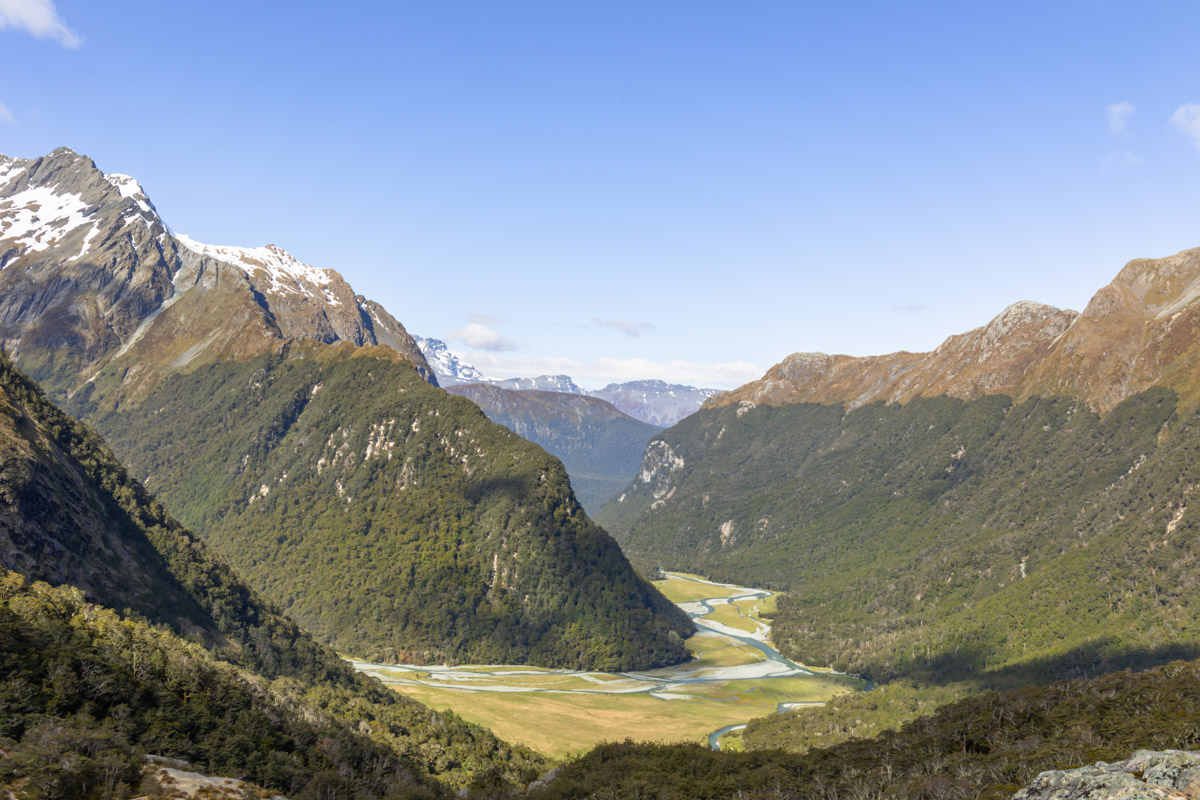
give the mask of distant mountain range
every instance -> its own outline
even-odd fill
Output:
[[[658,380],[644,380],[610,384],[600,390],[593,391],[585,390],[566,375],[546,375],[530,378],[493,379],[449,350],[445,342],[433,338],[413,337],[433,370],[439,385],[447,387],[466,383],[489,384],[502,388],[523,391],[546,391],[597,397],[610,403],[624,413],[647,424],[663,427],[670,426],[699,409],[706,399],[718,393],[718,390],[668,383]]]
[[[357,294],[338,272],[305,264],[275,245],[254,248],[214,246],[171,232],[136,179],[101,172],[91,160],[63,147],[40,159],[0,158],[0,341],[22,370],[43,384],[70,412],[96,426],[134,475],[244,577],[321,639],[347,653],[380,660],[452,660],[605,669],[638,669],[682,661],[690,620],[634,572],[610,536],[593,524],[574,497],[560,462],[487,419],[477,407],[430,384],[434,373],[403,325],[379,305]]]
[[[646,444],[661,428],[630,417],[605,400],[576,393],[501,388],[508,381],[489,384],[465,384],[449,387],[448,392],[471,399],[493,421],[503,425],[560,459],[567,470],[576,495],[589,512],[596,512],[610,499],[621,491],[638,470]]]

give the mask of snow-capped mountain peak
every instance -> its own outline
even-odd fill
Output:
[[[415,342],[434,372],[439,384],[443,386],[471,383],[489,383],[493,381],[474,366],[464,361],[449,349],[444,341],[428,337],[414,336]]]

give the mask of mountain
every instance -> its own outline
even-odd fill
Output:
[[[1079,314],[1022,302],[981,328],[949,339],[933,353],[871,357],[795,355],[749,386],[711,398],[704,409],[650,441],[641,471],[619,503],[610,503],[598,517],[642,568],[665,566],[786,590],[773,625],[777,643],[790,657],[888,679],[902,674],[937,683],[1021,667],[1028,680],[1091,671],[1108,662],[1140,667],[1159,662],[1168,643],[1186,653],[1200,647],[1200,629],[1190,609],[1200,602],[1200,586],[1190,576],[1197,525],[1188,510],[1200,478],[1196,325],[1200,320],[1200,250],[1167,258],[1134,261]]]
[[[291,339],[308,339],[322,343],[385,344],[397,350],[424,375],[432,374],[415,343],[389,313],[359,297],[335,270],[312,268],[272,244],[262,248],[214,247],[171,233],[138,183],[128,176],[102,174],[91,160],[63,147],[43,158],[29,160],[0,157],[0,339],[28,371],[54,391],[76,391],[83,380],[101,381],[118,374],[125,394],[135,393],[163,374],[208,363],[244,358],[272,351]]]
[[[540,763],[535,755],[504,745],[485,731],[428,710],[359,675],[261,597],[164,511],[164,507],[130,476],[94,432],[54,407],[40,389],[0,356],[0,654],[0,737],[6,752],[0,759],[0,783],[9,777],[5,769],[44,769],[56,750],[109,751],[109,766],[127,775],[135,750],[174,756],[224,774],[250,775],[255,782],[290,794],[326,771],[339,772],[374,797],[403,784],[437,794],[427,775],[461,786],[477,772],[497,768],[513,779]],[[48,796],[87,796],[80,788]]]
[[[1047,396],[1079,398],[1099,413],[1108,413],[1122,401],[1153,386],[1173,388],[1190,404],[1200,399],[1200,361],[1195,352],[1200,314],[1200,248],[1159,259],[1139,259],[1129,262],[1109,285],[1098,291],[1081,314],[1025,301],[1012,305],[985,326],[948,339],[932,353],[902,353],[864,358],[808,353],[793,354],[758,381],[709,399],[707,406],[716,407],[745,401],[773,405],[801,402],[845,403],[851,409],[870,402],[905,402],[916,397],[952,396],[967,399],[989,394],[1005,394],[1017,400]]]
[[[580,387],[567,375],[543,375],[533,378],[518,378],[490,381],[495,385],[504,389],[523,391],[536,391],[553,392],[578,395],[589,394]]]
[[[448,388],[449,392],[469,399],[481,408],[490,420],[503,425],[522,437],[539,445],[562,462],[569,475],[573,489],[586,509],[597,509],[619,492],[638,471],[646,443],[661,429],[634,419],[603,400],[579,394],[531,390],[513,391],[496,384],[467,384]]]
[[[448,349],[446,343],[442,340],[418,336],[414,339],[436,376],[438,384],[442,386],[449,386],[465,383],[490,382],[488,378],[478,369],[462,360]]]
[[[490,384],[505,389],[524,391],[543,391],[592,396],[608,402],[625,414],[650,425],[661,427],[670,426],[699,409],[704,402],[718,392],[712,389],[703,389],[656,380],[646,380],[610,384],[600,390],[590,391],[582,388],[568,375],[544,375],[532,378],[491,379],[450,351],[442,340],[415,337],[416,342],[436,376],[439,385],[448,387],[463,384]]]
[[[705,400],[715,394],[717,390],[703,389],[677,384],[670,384],[660,380],[643,380],[623,383],[612,383],[600,390],[588,394],[606,400],[625,413],[646,423],[663,427],[671,426],[698,410]]]
[[[432,372],[405,328],[381,307],[359,297],[337,272],[307,266],[277,247],[247,248],[206,245],[171,233],[135,180],[101,173],[89,159],[61,148],[38,160],[4,159],[0,201],[0,337],[16,361],[102,434],[135,475],[250,582],[312,632],[347,653],[377,658],[495,661],[581,668],[634,669],[681,661],[690,621],[632,569],[611,538],[591,522],[577,503],[560,462],[488,420],[477,408],[429,384]]]

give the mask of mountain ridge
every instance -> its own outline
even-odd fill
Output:
[[[1031,397],[1053,395],[1080,398],[1100,413],[1107,413],[1123,400],[1159,384],[1174,389],[1189,403],[1200,402],[1200,357],[1195,348],[1200,317],[1200,247],[1158,259],[1136,259],[1128,262],[1111,282],[1097,291],[1082,313],[1025,301],[1011,305],[984,326],[949,337],[935,351],[860,357],[797,352],[769,369],[762,378],[708,399],[704,407],[713,408],[745,402],[778,406],[798,402],[844,403],[851,409],[874,402],[907,402],[913,398],[946,395],[968,400],[988,394],[1006,394],[1020,402]]]

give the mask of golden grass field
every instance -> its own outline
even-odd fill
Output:
[[[460,667],[474,674],[477,685],[502,686],[516,691],[470,691],[429,685],[418,681],[450,682],[446,677],[422,670],[418,672],[381,667],[374,670],[391,688],[434,709],[451,711],[471,722],[487,727],[505,740],[525,745],[554,759],[580,753],[604,741],[703,742],[714,730],[775,712],[779,702],[820,702],[862,686],[857,679],[830,674],[716,681],[673,686],[667,693],[675,699],[663,699],[647,693],[618,693],[615,689],[646,688],[652,685],[626,676],[591,673],[589,679],[548,670],[494,666]],[[740,667],[765,659],[761,651],[718,635],[699,633],[685,643],[697,661],[654,673],[660,680],[691,677],[699,669]],[[770,614],[775,605],[775,597],[718,605],[708,617],[738,630],[755,631],[760,612]],[[673,602],[679,603],[738,594],[723,587],[672,578],[654,583]],[[721,737],[724,749],[740,749],[740,736],[736,732]],[[518,668],[523,674],[508,674]]]

